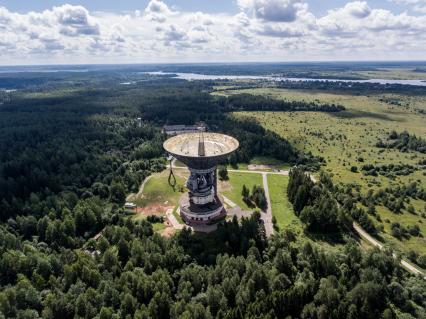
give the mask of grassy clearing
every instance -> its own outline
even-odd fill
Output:
[[[277,221],[277,224],[280,230],[284,229],[289,227],[294,229],[301,230],[301,225],[300,221],[294,213],[293,208],[291,204],[288,200],[287,195],[288,176],[278,175],[274,175],[270,174],[267,176],[272,212]]]
[[[158,232],[164,230],[166,227],[164,223],[154,223],[153,225],[152,223],[153,229],[154,232]]]
[[[368,190],[411,183],[415,181],[422,185],[426,185],[426,176],[425,171],[420,169],[406,176],[398,176],[392,179],[382,176],[364,176],[361,172],[355,173],[350,171],[351,166],[357,166],[359,172],[363,164],[385,165],[390,164],[408,164],[416,166],[420,160],[426,159],[426,155],[417,152],[403,153],[396,150],[383,150],[374,146],[379,139],[385,139],[391,130],[399,132],[406,130],[411,134],[426,138],[426,115],[420,113],[419,110],[426,110],[426,96],[407,96],[395,94],[384,94],[368,96],[279,89],[273,88],[260,88],[256,89],[226,91],[229,95],[243,92],[270,96],[278,99],[316,101],[326,103],[337,103],[345,106],[347,111],[336,113],[304,112],[244,112],[234,113],[239,117],[252,117],[258,120],[264,127],[272,130],[287,139],[300,150],[324,157],[327,162],[324,169],[332,175],[335,183],[358,183],[364,193]],[[412,215],[405,211],[401,214],[394,214],[385,208],[379,206],[378,211],[384,226],[383,238],[395,248],[403,252],[412,249],[418,253],[426,253],[425,239],[421,237],[412,237],[407,240],[400,241],[391,236],[390,231],[391,222],[399,222],[405,226],[418,224],[424,237],[426,234],[426,219],[418,215]],[[418,214],[424,211],[425,201],[411,201]],[[384,222],[387,218],[389,223]]]
[[[132,219],[135,221],[139,221],[144,220],[148,217],[144,214],[138,214],[134,213],[132,216]]]
[[[168,180],[169,170],[162,171],[164,172],[153,174],[152,176],[146,183],[144,187],[142,195],[138,195],[134,201],[138,206],[143,207],[154,204],[163,205],[177,205],[180,197],[182,193],[178,191],[178,185],[184,185],[186,173],[186,171],[180,170],[174,170],[174,174],[176,178],[177,182],[177,186],[174,188],[169,185]]]
[[[225,182],[220,182],[219,192],[228,198],[239,206],[244,210],[253,210],[253,208],[248,207],[246,203],[243,201],[241,193],[243,185],[249,188],[250,193],[254,185],[263,185],[262,180],[262,175],[259,173],[249,173],[229,172],[229,180]]]

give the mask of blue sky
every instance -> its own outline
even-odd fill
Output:
[[[393,60],[426,60],[426,0],[353,0],[132,0],[108,1],[104,0],[68,1],[47,0],[35,1],[0,0],[0,65],[42,63],[124,63],[171,62],[277,61]]]
[[[102,0],[70,1],[60,1],[54,0],[32,1],[0,0],[0,5],[17,12],[24,13],[31,11],[39,11],[67,3],[75,5],[81,5],[92,11],[129,11],[145,8],[149,2],[148,0],[131,0],[109,1]],[[234,13],[238,13],[238,6],[236,1],[228,0],[170,0],[164,2],[168,5],[186,11],[200,11],[212,13],[218,13],[223,12]],[[312,0],[307,2],[314,13],[321,15],[326,14],[327,10],[335,8],[340,6],[344,6],[348,1],[342,0]],[[408,9],[402,2],[400,3],[384,0],[376,0],[368,2],[370,6],[380,8],[392,10],[395,12],[401,12]]]

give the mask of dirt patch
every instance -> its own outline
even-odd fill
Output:
[[[221,192],[228,192],[232,190],[232,186],[230,182],[228,181],[222,181],[218,180],[218,191]]]
[[[154,215],[160,216],[164,216],[167,210],[168,209],[172,208],[173,210],[174,206],[162,205],[157,204],[153,204],[145,207],[137,207],[135,211],[136,214],[142,214],[147,216]]]
[[[169,226],[170,227],[167,227],[160,232],[160,235],[164,237],[170,237],[174,235],[176,231],[173,227]]]
[[[275,167],[272,165],[261,165],[255,164],[251,164],[247,166],[248,170],[267,170],[272,169]]]

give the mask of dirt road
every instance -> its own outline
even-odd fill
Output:
[[[378,249],[382,250],[384,246],[365,231],[361,226],[354,222],[353,227],[358,234],[367,241],[374,246],[380,248]],[[411,264],[405,260],[401,259],[401,266],[413,274],[422,276],[426,281],[426,275],[421,271]],[[397,258],[396,254],[393,254],[394,258]]]

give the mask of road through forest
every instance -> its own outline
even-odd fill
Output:
[[[249,173],[253,173],[262,174],[263,181],[263,185],[268,205],[267,210],[261,213],[261,217],[264,223],[265,227],[266,234],[269,238],[274,232],[272,221],[272,211],[268,185],[267,180],[267,175],[271,174],[289,176],[289,170],[271,171],[247,170],[240,170],[228,169],[228,172]],[[356,223],[353,223],[353,228],[359,236],[368,242],[372,245],[379,248],[379,249],[383,249],[383,245],[366,232],[361,226]],[[407,261],[402,259],[401,260],[401,266],[408,271],[413,274],[422,276],[426,281],[426,275],[420,270]],[[188,169],[185,167],[174,166],[172,163],[172,168],[183,169]],[[316,183],[316,179],[310,174],[312,180]],[[394,255],[395,259],[396,257],[395,253]]]

